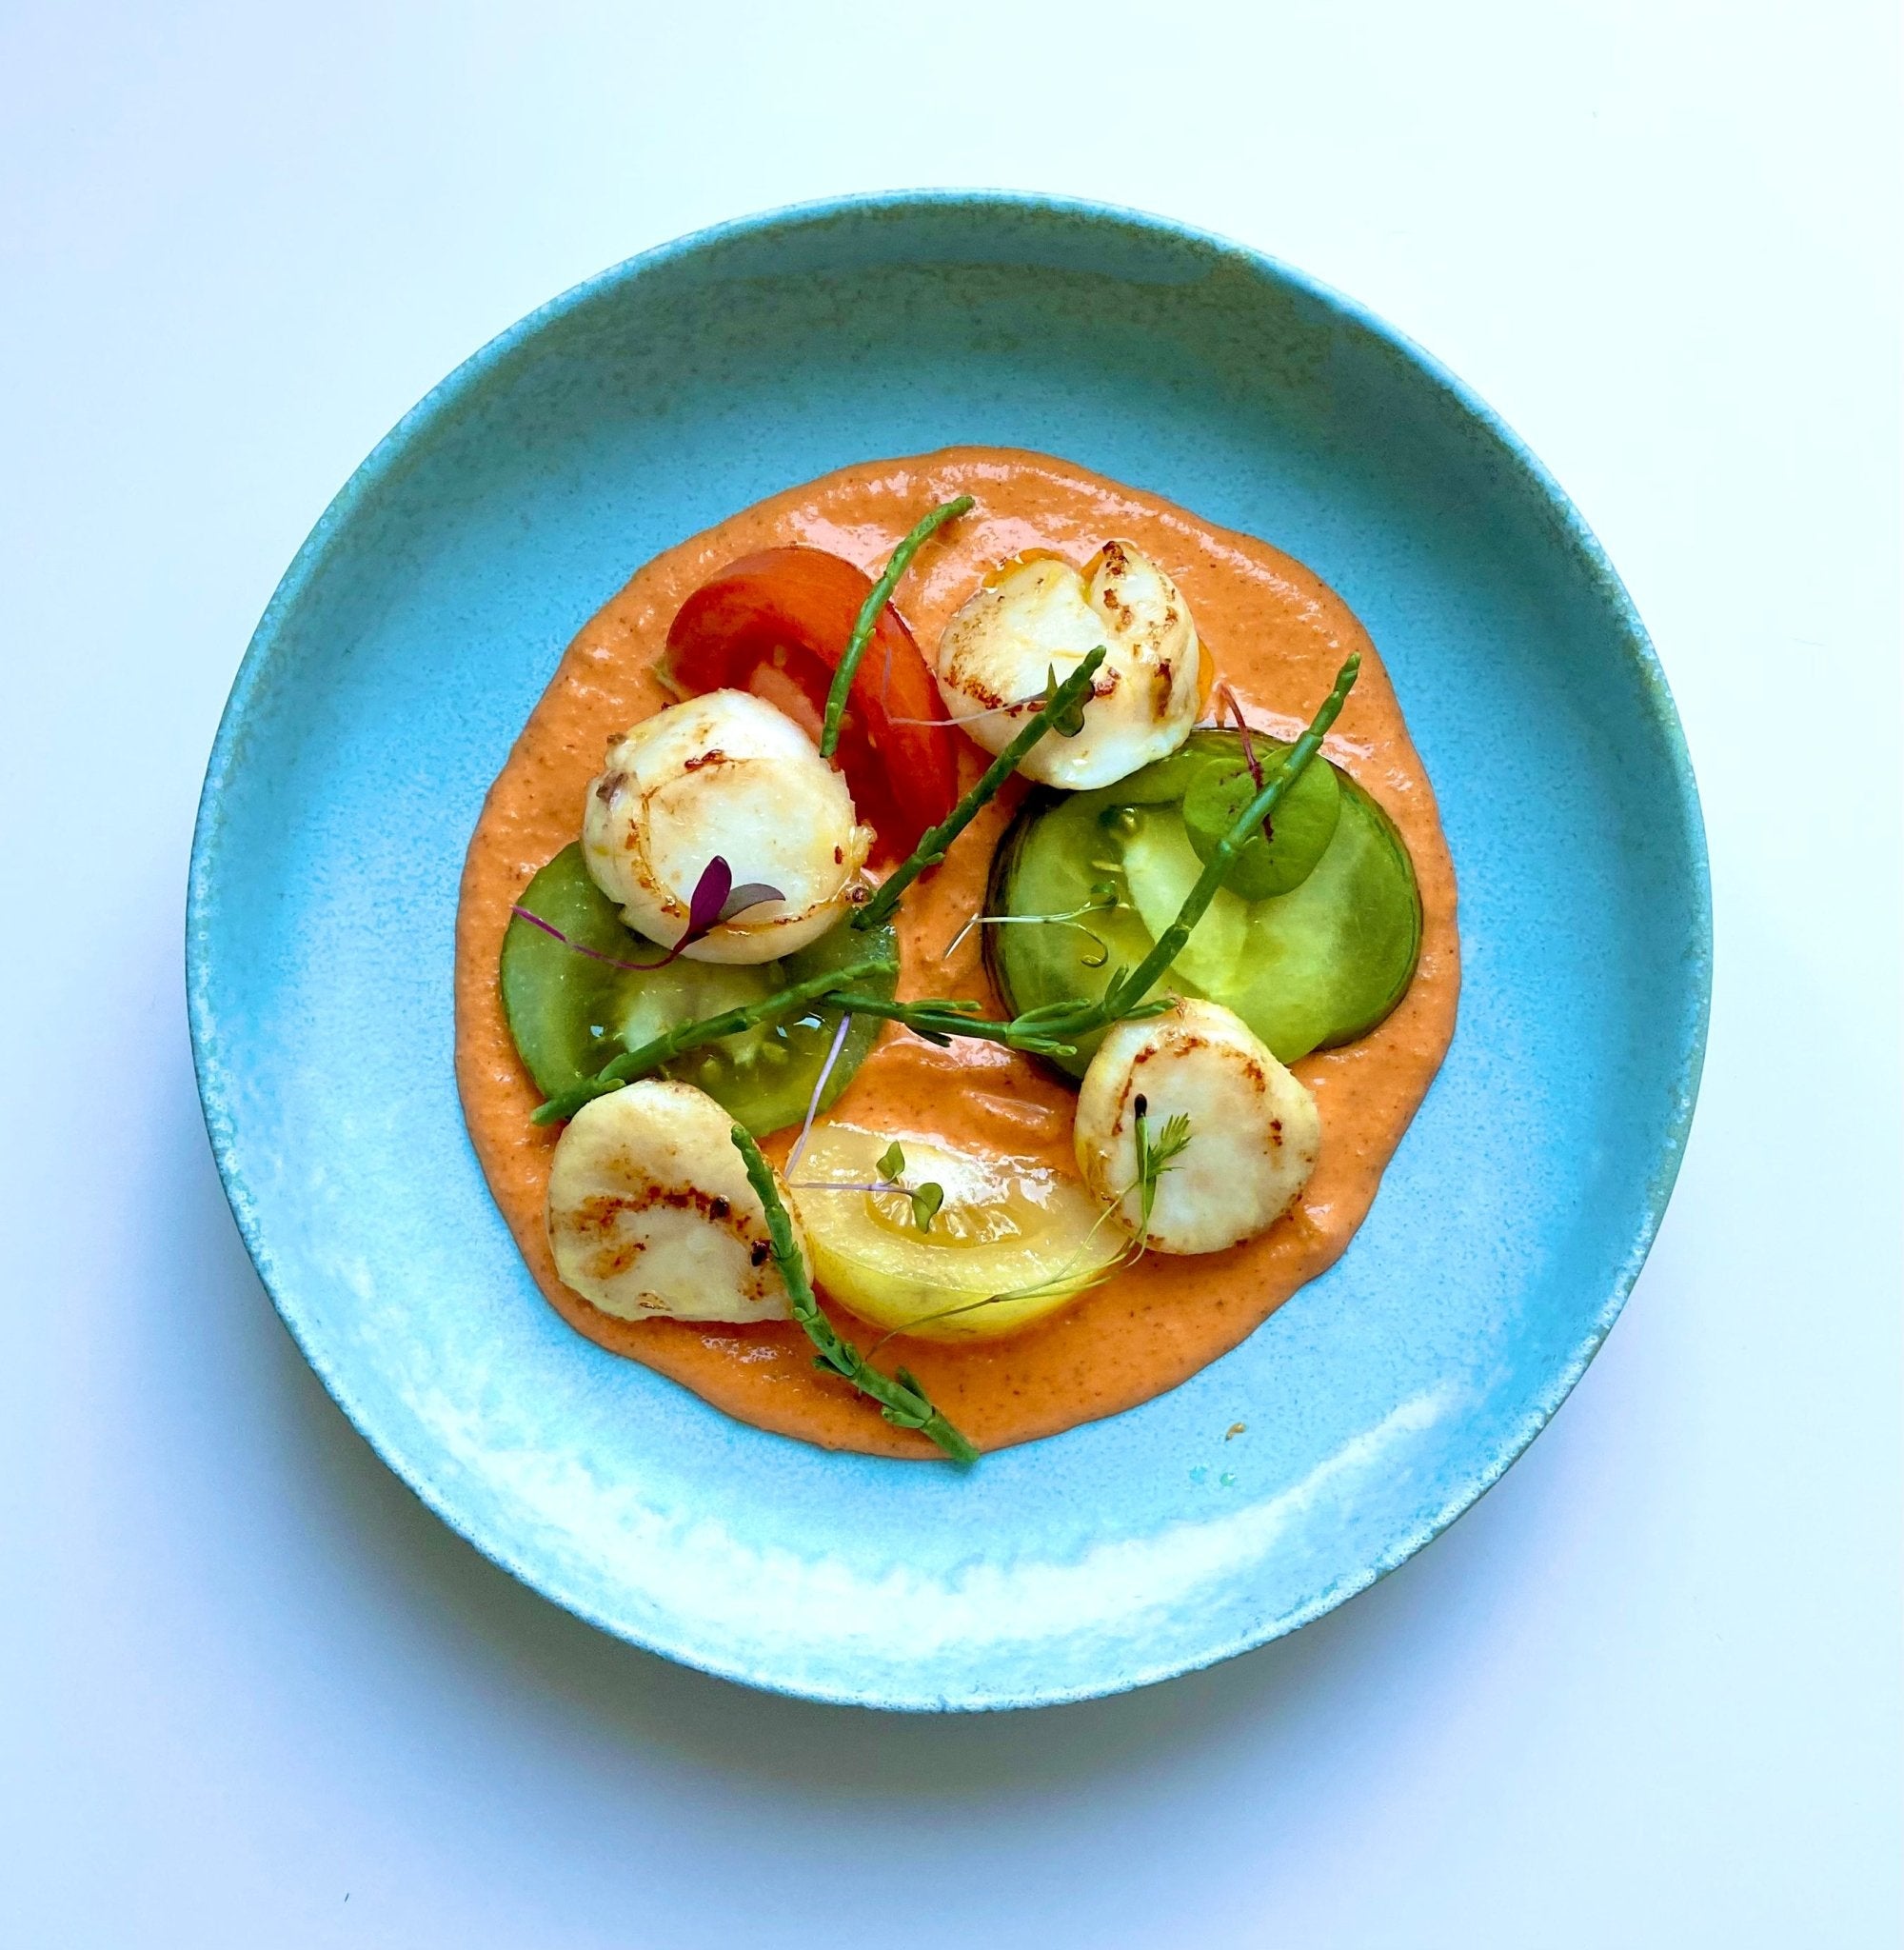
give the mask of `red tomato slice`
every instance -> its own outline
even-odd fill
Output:
[[[818,740],[829,686],[872,584],[863,571],[839,556],[810,547],[785,547],[748,556],[728,566],[686,599],[669,628],[664,667],[672,686],[688,696],[724,688],[752,690],[801,723]],[[957,744],[934,681],[908,628],[889,603],[882,612],[851,686],[836,759],[852,791],[858,816],[878,830],[875,858],[897,860],[908,855],[924,830],[949,814],[959,796]]]

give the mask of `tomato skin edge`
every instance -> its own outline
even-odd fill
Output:
[[[844,558],[811,547],[786,547],[759,552],[725,566],[685,600],[670,627],[664,658],[663,680],[680,695],[694,695],[724,688],[751,689],[792,716],[817,738],[829,686],[873,581]],[[958,740],[925,660],[898,610],[889,603],[881,612],[851,688],[836,761],[853,791],[856,810],[879,834],[876,858],[903,859],[926,828],[943,819],[959,799]]]

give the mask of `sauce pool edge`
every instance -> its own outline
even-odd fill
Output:
[[[901,1355],[943,1413],[984,1450],[1009,1446],[1129,1408],[1176,1385],[1235,1345],[1347,1247],[1452,1041],[1460,985],[1455,878],[1433,795],[1378,651],[1346,606],[1309,570],[1262,541],[1217,527],[1160,498],[1041,453],[962,446],[922,456],[858,464],[768,498],[655,557],[601,608],[571,643],[488,794],[466,858],[455,935],[456,1066],[466,1123],[491,1191],[541,1291],[571,1325],[613,1352],[643,1362],[743,1421],[827,1447],[905,1458],[937,1457],[929,1443],[886,1424],[865,1399],[812,1369],[806,1338],[790,1323],[739,1328],[611,1318],[560,1283],[547,1247],[543,1212],[556,1130],[528,1124],[540,1097],[517,1057],[502,1008],[496,967],[511,905],[536,870],[577,835],[585,792],[609,741],[672,700],[654,676],[671,619],[686,596],[737,557],[790,543],[829,549],[874,575],[923,509],[968,492],[978,505],[925,544],[893,598],[929,659],[945,622],[989,567],[1034,547],[1083,562],[1111,535],[1133,541],[1170,573],[1190,605],[1206,655],[1257,720],[1293,736],[1353,648],[1363,654],[1362,675],[1324,748],[1396,821],[1413,858],[1424,916],[1416,978],[1395,1012],[1365,1038],[1291,1065],[1316,1096],[1322,1122],[1321,1160],[1297,1206],[1260,1238],[1220,1254],[1172,1259],[1155,1253],[1044,1323],[995,1343],[904,1343]],[[837,1120],[1035,1158],[1072,1177],[1071,1092],[1023,1054],[967,1041],[942,1050],[890,1026],[829,1115]],[[939,869],[910,889],[901,909],[902,995],[990,995],[974,934],[949,963],[942,952],[982,898],[992,853],[1019,794],[985,807]],[[872,1331],[840,1310],[842,1330],[863,1338]],[[792,1139],[785,1131],[764,1147],[778,1161]],[[962,784],[984,762],[967,749]]]

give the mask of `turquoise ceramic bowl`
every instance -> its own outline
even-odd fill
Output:
[[[277,1308],[337,1402],[396,1472],[474,1545],[556,1602],[630,1642],[739,1681],[820,1699],[902,1708],[1020,1706],[1109,1693],[1225,1658],[1300,1625],[1399,1563],[1481,1495],[1554,1413],[1617,1315],[1667,1203],[1694,1103],[1708,1000],[1709,891],[1695,784],[1660,668],[1609,564],[1555,484],[1480,403],[1386,326],[1283,267],[1222,242],[1124,211],[990,193],[867,199],[747,220],[641,256],[542,308],[466,363],[403,421],[345,487],[286,575],[245,658],[212,754],[194,847],[188,924],[189,1003],[205,1111],[233,1211]],[[744,1426],[569,1331],[537,1295],[490,1201],[462,1126],[452,1074],[451,951],[459,866],[485,792],[571,634],[644,559],[756,498],[847,462],[976,440],[1050,449],[1272,541],[1315,567],[1360,614],[1388,663],[1438,794],[1460,881],[1466,983],[1455,1047],[1348,1255],[1230,1355],[1139,1410],[987,1459],[973,1471],[830,1455]]]

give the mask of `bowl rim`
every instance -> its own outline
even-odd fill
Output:
[[[1395,1570],[1476,1504],[1524,1452],[1577,1383],[1619,1315],[1655,1241],[1681,1164],[1696,1102],[1710,1024],[1714,951],[1710,866],[1701,805],[1682,725],[1652,640],[1604,548],[1551,473],[1497,413],[1438,358],[1356,300],[1268,253],[1172,217],[1100,201],[1007,189],[934,188],[868,191],[783,205],[697,229],[617,262],[536,307],[462,361],[394,424],[331,499],[282,576],[248,642],[219,721],[199,800],[190,849],[185,935],[187,1008],[197,1089],[220,1181],[250,1259],[287,1330],[339,1408],[396,1478],[454,1532],[524,1584],[613,1637],[677,1662],[758,1689],[827,1703],[902,1711],[1002,1710],[1069,1703],[1134,1689],[1230,1660],[1297,1630]],[[278,666],[283,632],[361,506],[390,481],[412,445],[448,420],[491,374],[551,325],[654,271],[738,240],[801,234],[847,219],[947,211],[1064,220],[1182,248],[1306,298],[1382,344],[1473,422],[1556,520],[1560,537],[1617,627],[1668,758],[1694,905],[1685,921],[1692,950],[1682,963],[1693,1006],[1672,1075],[1672,1109],[1638,1223],[1599,1309],[1539,1396],[1487,1457],[1462,1474],[1441,1504],[1374,1561],[1292,1612],[1198,1651],[1120,1669],[1101,1682],[976,1690],[955,1697],[817,1682],[710,1654],[689,1642],[632,1629],[470,1525],[439,1484],[366,1419],[346,1375],[327,1359],[280,1279],[245,1168],[211,992],[212,939],[225,785],[243,759],[247,715]]]

